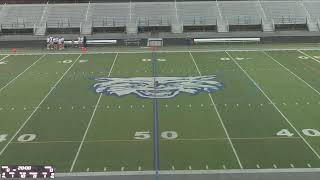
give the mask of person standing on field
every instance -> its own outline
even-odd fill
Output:
[[[50,47],[50,37],[48,35],[47,40],[47,48],[49,51]]]
[[[83,38],[83,47],[87,47],[87,39],[85,35]]]

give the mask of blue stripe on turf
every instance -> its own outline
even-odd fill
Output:
[[[154,168],[156,172],[156,180],[159,180],[160,178],[159,172],[160,168],[159,151],[159,143],[158,130],[159,132],[158,125],[158,105],[157,98],[153,98],[153,115],[154,125],[153,130],[154,128],[153,142],[154,148],[153,146],[154,164]],[[154,88],[156,88],[156,79],[157,75],[156,66],[156,55],[155,50],[152,50],[152,63],[154,84]],[[154,92],[156,92],[155,90]]]

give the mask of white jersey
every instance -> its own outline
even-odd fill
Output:
[[[50,37],[50,43],[53,43],[53,37]]]
[[[81,44],[82,42],[82,41],[81,37],[78,37],[78,44]]]
[[[58,38],[54,38],[53,41],[54,43],[58,43]]]

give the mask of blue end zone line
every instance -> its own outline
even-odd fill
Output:
[[[159,146],[158,127],[158,103],[157,98],[153,98],[153,112],[154,128],[153,126],[154,132],[153,141],[154,149],[153,147],[154,163],[154,167],[156,175],[156,180],[159,180],[160,178],[159,172],[160,168],[159,151]],[[152,63],[154,84],[154,88],[156,88],[156,79],[157,75],[156,66],[156,55],[155,50],[152,50]],[[156,92],[155,90],[154,92]]]

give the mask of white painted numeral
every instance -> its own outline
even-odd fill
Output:
[[[149,131],[139,131],[141,132],[136,132],[134,136],[134,139],[142,140],[149,139],[151,136]]]
[[[134,139],[143,140],[150,139],[151,137],[151,135],[149,131],[137,131],[139,132],[135,132]],[[161,133],[161,138],[166,139],[176,139],[178,136],[177,132],[173,131],[165,131]]]
[[[173,131],[165,131],[161,133],[161,137],[165,139],[176,139],[178,136],[177,132]]]
[[[227,57],[223,57],[221,58],[220,59],[220,60],[225,61],[229,61],[231,59]]]
[[[7,139],[8,134],[1,134],[0,137],[0,142],[3,142],[7,140],[6,137]]]
[[[21,142],[26,142],[33,141],[36,137],[36,135],[34,134],[24,134],[20,136],[17,140]]]
[[[320,132],[318,130],[314,129],[302,129],[302,133],[307,136],[313,137],[320,136]],[[291,133],[288,129],[283,129],[279,131],[279,133],[278,131],[276,135],[281,136],[285,136],[290,137],[294,135],[295,134]]]
[[[235,59],[238,60],[244,60],[245,58],[236,57]]]
[[[285,136],[290,137],[294,135],[295,134],[291,133],[288,129],[283,129],[279,131],[279,133],[278,131],[276,135],[281,136]]]
[[[153,60],[151,59],[142,59],[143,62],[151,62]],[[167,60],[165,59],[159,59],[161,58],[157,59],[157,61],[163,62]]]
[[[309,57],[305,56],[300,56],[297,58],[302,59],[309,59]]]
[[[307,56],[300,56],[297,58],[302,59],[309,59],[309,57]],[[320,56],[311,56],[316,59],[320,59]]]
[[[238,61],[245,60],[250,60],[254,58],[250,58],[244,57],[246,58],[240,57],[235,57],[234,59]],[[223,57],[219,59],[223,61],[227,61],[232,60],[228,57]]]
[[[320,136],[320,132],[318,130],[312,129],[303,129],[302,132],[307,136],[311,136],[312,137],[316,136]]]
[[[62,62],[62,63],[67,64],[69,64],[73,62],[72,60],[65,60],[63,61]]]

